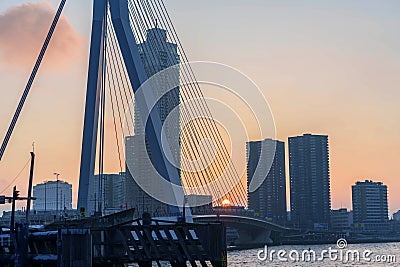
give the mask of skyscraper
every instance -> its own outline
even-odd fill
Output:
[[[385,228],[386,224],[388,221],[388,211],[387,190],[387,186],[380,182],[374,182],[370,180],[367,180],[363,182],[358,182],[352,186],[352,199],[354,219],[354,227],[363,230],[377,230],[381,228]]]
[[[321,224],[328,226],[330,222],[330,210],[331,206],[330,193],[329,151],[328,142],[328,136],[322,135],[318,135],[304,134],[306,135],[289,138],[289,155],[290,187],[291,213],[291,219],[294,224],[300,227],[309,228],[320,227]]]
[[[152,163],[151,150],[145,132],[145,122],[141,122],[140,115],[141,111],[138,105],[134,106],[134,136],[130,136],[126,138],[126,154],[127,170],[126,193],[126,200],[128,208],[135,208],[138,215],[141,216],[143,212],[147,212],[154,216],[163,216],[168,215],[168,206],[149,195],[142,189],[142,186],[155,189],[159,197],[164,193],[161,184],[157,182],[156,174],[152,172],[150,166]],[[167,68],[179,64],[179,56],[177,50],[177,45],[167,41],[167,32],[159,28],[148,29],[146,36],[146,41],[138,45],[139,52],[148,78]],[[157,105],[161,121],[167,138],[179,139],[180,125],[180,118],[179,109],[180,97],[180,88],[176,87],[166,92],[161,88],[165,88],[165,84],[178,84],[179,80],[179,69],[175,68],[166,75],[158,78],[158,82],[162,82],[164,86],[158,87],[152,87],[153,94],[156,98],[160,98],[156,105]],[[171,147],[171,153],[178,168],[180,164],[180,145]],[[173,110],[175,117],[173,123],[165,123],[166,120]]]
[[[252,180],[256,179],[259,181],[264,180],[260,186],[256,191],[248,193],[248,201],[249,209],[252,209],[262,217],[269,219],[276,223],[285,223],[286,219],[286,189],[285,154],[285,146],[283,142],[270,139],[246,143],[247,158],[248,160],[247,164],[248,188]],[[265,168],[269,167],[265,156],[268,152],[268,150],[273,150],[275,145],[275,156],[271,167],[269,171]],[[254,177],[257,175],[266,175],[266,177]],[[256,168],[260,168],[260,172],[256,172]],[[261,153],[261,150],[266,150],[265,153]]]

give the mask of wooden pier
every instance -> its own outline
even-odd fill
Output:
[[[16,225],[16,242],[3,242],[0,252],[0,266],[43,266],[76,267],[99,266],[126,266],[133,263],[146,267],[155,263],[159,266],[166,262],[173,266],[187,266],[187,262],[192,266],[213,266],[218,267],[227,266],[226,244],[225,229],[222,223],[198,223],[174,222],[152,219],[148,217],[144,219],[127,219],[129,211],[96,219],[86,219],[79,221],[64,222],[51,225],[47,230],[26,233],[26,225]]]

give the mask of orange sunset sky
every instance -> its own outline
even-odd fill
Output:
[[[372,1],[368,0],[328,1],[211,0],[164,0],[190,60],[219,62],[232,66],[246,74],[259,86],[269,103],[275,119],[277,138],[286,142],[288,137],[308,133],[329,134],[332,208],[351,207],[351,185],[360,180],[370,179],[388,184],[390,215],[400,209],[400,74],[400,16],[400,2],[395,0]],[[5,188],[26,164],[34,141],[37,158],[34,183],[52,179],[54,171],[61,173],[60,178],[73,184],[74,199],[76,203],[78,180],[91,22],[91,1],[67,1],[66,9],[3,159],[0,163],[0,193],[10,195],[11,187]],[[4,136],[59,1],[1,0],[0,5],[0,139]],[[25,195],[28,176],[26,168],[14,183]],[[119,171],[114,160],[109,156],[105,172]],[[243,155],[244,141],[240,144],[235,144]],[[239,166],[244,166],[245,156],[237,160]],[[111,117],[107,125],[112,128]]]

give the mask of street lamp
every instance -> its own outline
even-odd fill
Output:
[[[55,172],[53,173],[56,177],[56,216],[58,216],[58,200],[59,202],[58,195],[58,188],[59,176],[60,174]]]

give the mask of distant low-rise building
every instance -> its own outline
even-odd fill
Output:
[[[400,210],[398,211],[397,212],[393,214],[393,220],[398,221],[400,222]]]
[[[353,225],[353,216],[352,212],[347,210],[346,208],[342,208],[342,209],[335,210],[331,210],[331,226],[332,230],[337,231],[349,231],[351,228],[352,223]]]
[[[67,182],[59,180],[60,181],[49,181],[42,183],[33,186],[33,197],[37,198],[33,202],[32,208],[37,211],[41,211],[70,210],[72,209],[72,185]]]
[[[197,207],[201,206],[208,205],[212,204],[212,196],[210,195],[198,195],[192,194],[186,196],[187,204],[190,207]]]
[[[71,220],[78,219],[79,215],[77,210],[71,210],[61,210],[58,212],[55,210],[40,211],[36,210],[32,210],[29,215],[29,220],[31,225],[45,225],[50,224],[54,222],[66,219]],[[3,211],[2,217],[0,217],[0,227],[4,227],[8,228],[10,224],[12,213],[11,211]],[[15,210],[15,223],[21,223],[26,222],[26,210],[25,209],[21,210]]]
[[[192,194],[186,196],[186,206],[190,207],[193,214],[207,214],[212,213],[212,196],[210,195],[198,195]]]

